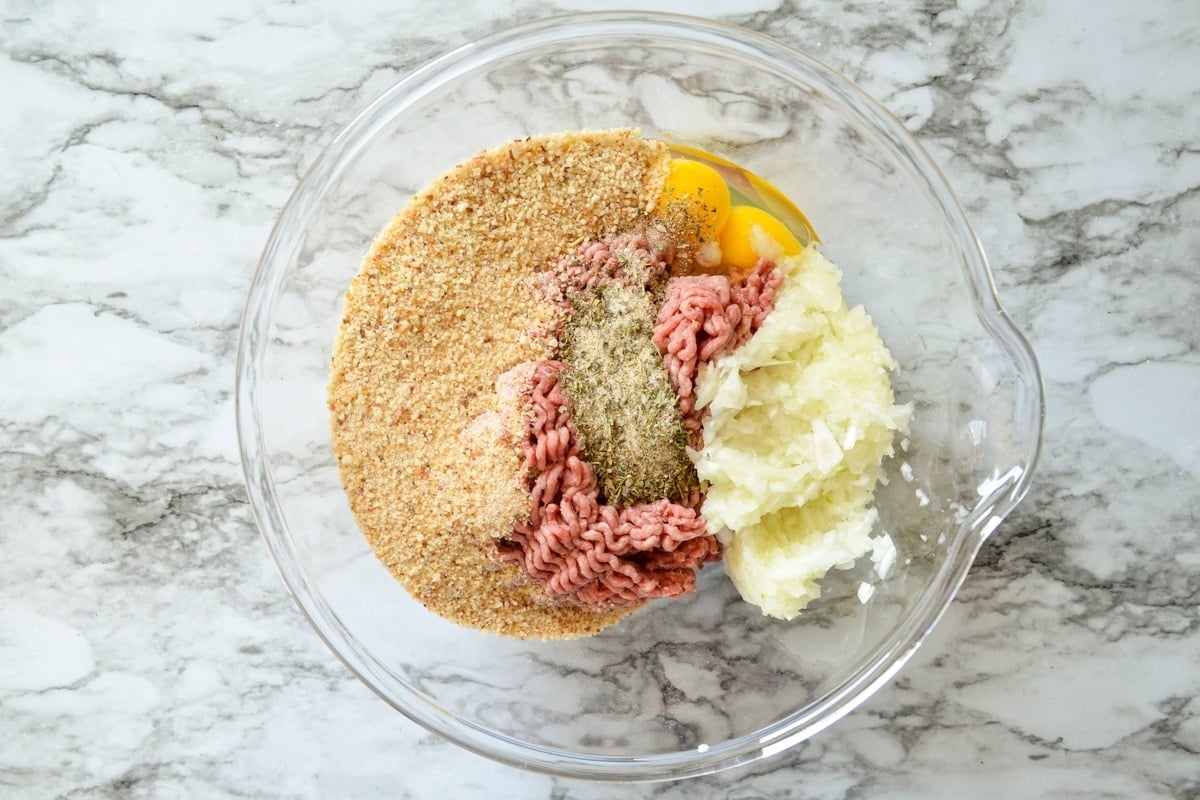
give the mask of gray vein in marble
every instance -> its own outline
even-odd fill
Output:
[[[0,14],[0,65],[13,87],[39,93],[2,125],[7,182],[0,190],[0,357],[43,395],[0,394],[0,726],[0,797],[521,797],[790,798],[1009,797],[1018,785],[1027,797],[1200,797],[1200,704],[1194,666],[1200,658],[1200,504],[1191,452],[1133,424],[1154,407],[1115,416],[1099,393],[1170,385],[1199,369],[1197,257],[1200,22],[1186,1],[1136,7],[1037,2],[853,4],[798,2],[697,6],[811,50],[864,84],[916,133],[959,190],[994,262],[1002,298],[1043,359],[1049,400],[1046,450],[1031,495],[985,546],[959,600],[901,677],[832,730],[779,759],[688,783],[619,788],[531,776],[477,759],[403,721],[354,680],[319,644],[288,599],[259,542],[244,502],[231,434],[230,385],[236,320],[251,268],[271,222],[304,168],[344,121],[395,78],[447,46],[556,9],[519,1],[502,10],[477,2],[457,12],[389,2],[350,7],[311,0],[283,6],[91,10],[75,4],[8,3]],[[67,354],[100,333],[109,343],[86,352],[131,385],[124,392]],[[118,408],[82,388],[73,396],[53,390],[78,372],[121,399]],[[40,369],[12,349],[17,341],[49,359]],[[1190,416],[1164,403],[1156,413]]]

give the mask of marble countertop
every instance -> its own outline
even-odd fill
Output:
[[[0,2],[0,376],[0,798],[272,797],[783,798],[1200,797],[1200,324],[1200,14],[1191,0],[1109,3],[1004,1],[851,3],[672,0],[653,7],[720,17],[809,49],[863,84],[915,132],[960,192],[992,260],[1001,297],[1041,359],[1049,399],[1044,454],[1030,495],[989,541],[947,617],[897,679],[832,729],[778,759],[686,783],[616,787],[553,779],[494,764],[438,740],[377,701],[322,645],[286,594],[247,509],[233,428],[232,379],[238,317],[257,256],[275,217],[306,167],[342,124],[397,78],[440,51],[516,20],[600,6],[586,1],[428,4],[414,2],[53,3]]]

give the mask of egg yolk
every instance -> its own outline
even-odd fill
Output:
[[[722,263],[740,270],[751,270],[760,257],[776,258],[780,255],[794,255],[802,250],[801,244],[781,221],[769,213],[757,207],[746,205],[739,205],[731,208],[719,237],[722,259]],[[782,251],[770,252],[769,242],[763,243],[761,236],[754,233],[756,227]]]
[[[672,159],[669,166],[669,172],[663,192],[658,204],[660,214],[675,216],[681,214],[698,227],[699,238],[706,240],[715,239],[730,213],[731,198],[728,186],[720,174],[710,166],[688,159]]]
[[[806,216],[788,197],[783,194],[773,185],[762,178],[752,173],[746,173],[749,181],[756,191],[765,201],[765,207],[773,209],[777,214],[781,211],[785,212],[784,216],[790,215],[792,222],[799,226],[787,225],[788,229],[797,234],[797,241],[801,242],[801,247],[811,241],[820,241],[811,223]]]

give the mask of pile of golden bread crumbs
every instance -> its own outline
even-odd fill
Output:
[[[533,277],[582,240],[629,229],[654,207],[664,188],[670,156],[666,145],[629,130],[567,133],[512,142],[460,163],[413,198],[378,237],[346,294],[343,318],[335,343],[328,400],[332,418],[334,450],[352,511],[378,557],[410,594],[435,613],[462,624],[514,637],[567,638],[592,635],[633,610],[596,611],[551,602],[540,585],[524,579],[517,564],[499,564],[490,557],[490,543],[529,515],[530,493],[521,483],[522,443],[518,437],[472,435],[469,427],[478,416],[498,408],[496,377],[521,363],[552,358],[554,342],[546,336],[561,312],[532,291]]]

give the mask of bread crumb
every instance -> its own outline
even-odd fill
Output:
[[[520,480],[521,446],[494,418],[476,419],[499,408],[496,379],[521,363],[552,358],[555,342],[546,335],[556,321],[552,306],[534,292],[533,277],[583,239],[629,229],[661,194],[670,156],[666,144],[622,130],[557,134],[514,141],[462,162],[416,195],[379,235],[346,293],[342,322],[336,335],[328,396],[335,455],[354,516],[379,559],[410,593],[430,610],[461,624],[518,638],[570,638],[591,635],[629,614],[631,608],[600,612],[552,602],[540,585],[525,579],[517,566],[490,559],[489,542],[510,532],[515,520],[528,518],[530,497]]]

